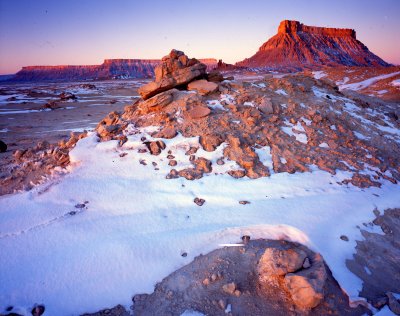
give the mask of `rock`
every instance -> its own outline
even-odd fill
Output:
[[[216,165],[224,165],[225,163],[223,159],[224,158],[219,158],[216,163],[218,164]]]
[[[386,294],[388,298],[388,305],[390,309],[394,314],[399,315],[400,315],[400,304],[398,300],[394,297],[393,293],[389,292],[386,293]]]
[[[74,94],[67,92],[62,92],[59,96],[60,100],[64,101],[71,100],[76,100],[77,98]]]
[[[172,139],[173,138],[177,135],[177,132],[174,127],[164,127],[160,132],[156,133],[153,137],[158,138]]]
[[[310,268],[294,273],[287,273],[284,279],[285,284],[294,302],[298,307],[305,308],[315,308],[324,298],[324,287],[327,279],[327,275],[324,263],[322,257],[319,255],[315,255],[312,266]]]
[[[197,197],[194,199],[194,203],[198,205],[198,206],[202,206],[205,202],[205,200]]]
[[[223,291],[229,294],[233,295],[235,292],[236,288],[236,284],[233,282],[226,284],[222,286]]]
[[[165,143],[159,140],[157,141],[149,142],[145,142],[145,143],[149,150],[152,155],[159,155],[164,148],[165,150]]]
[[[218,83],[223,81],[224,79],[223,75],[218,71],[214,70],[212,71],[210,71],[206,76],[206,77],[208,81]]]
[[[207,95],[214,92],[218,90],[218,84],[202,79],[203,80],[198,80],[190,82],[187,87],[189,91],[193,91],[192,90],[196,91],[201,95]]]
[[[162,63],[155,67],[155,81],[149,83],[139,88],[138,91],[141,96],[145,100],[157,94],[171,89],[175,87],[183,86],[200,77],[205,75],[207,66],[196,59],[189,59],[182,51],[172,50],[168,56],[166,56],[162,59]]]
[[[38,306],[34,306],[31,312],[32,315],[35,316],[40,316],[44,313],[45,309],[46,308],[42,305],[36,305]]]
[[[250,202],[249,201],[241,200],[240,202],[239,200],[239,204],[243,205],[250,204]]]
[[[349,238],[345,235],[341,235],[340,238],[341,240],[345,241],[349,241]]]
[[[263,113],[267,115],[269,114],[273,114],[274,112],[273,106],[270,98],[264,96],[261,100],[261,101],[258,105],[258,109]]]
[[[138,107],[143,113],[147,113],[153,110],[159,109],[164,107],[171,103],[172,102],[174,97],[173,94],[179,90],[173,89],[166,91],[158,94],[144,101],[139,103]]]
[[[4,142],[0,140],[0,152],[5,152],[7,151],[7,147],[9,147]],[[16,151],[14,154],[14,157],[16,157]],[[19,155],[22,156],[22,155],[23,154]]]
[[[209,115],[211,111],[208,107],[202,106],[197,106],[192,109],[188,111],[188,115],[193,119],[199,119],[205,117]]]
[[[308,257],[306,257],[303,264],[303,268],[306,269],[311,267],[311,265],[310,261]]]
[[[294,272],[302,268],[305,259],[307,255],[304,251],[298,248],[281,249],[275,248],[267,248],[261,258],[258,264],[257,268],[260,279],[270,279],[278,276],[282,276],[288,274],[286,273]]]
[[[248,235],[243,235],[241,238],[244,244],[246,244],[250,241],[251,237]]]
[[[201,157],[199,158],[198,158],[193,162],[197,170],[198,170],[205,173],[211,173],[212,171],[212,165],[211,161],[206,159],[206,158]]]
[[[170,160],[168,164],[170,166],[176,166],[177,165],[177,161],[175,160]]]
[[[200,140],[199,138],[200,143],[205,151],[211,152],[215,150],[224,140],[222,136],[221,135],[211,134],[207,134],[200,136]]]
[[[236,178],[241,178],[245,176],[246,175],[246,171],[244,170],[232,170],[228,171],[228,174],[233,177]]]

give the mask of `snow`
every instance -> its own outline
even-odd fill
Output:
[[[329,148],[329,145],[326,143],[324,142],[320,144],[319,147],[324,148]]]
[[[226,110],[222,104],[221,104],[219,100],[209,100],[211,101],[207,101],[207,106],[212,109],[215,110],[219,110],[226,111]]]
[[[315,79],[320,79],[327,76],[327,74],[325,72],[321,71],[313,71],[312,73]]]
[[[370,222],[374,217],[373,210],[399,206],[400,186],[385,181],[381,188],[360,189],[351,185],[340,185],[336,183],[350,177],[351,173],[337,170],[335,176],[311,166],[312,172],[291,174],[285,173],[272,173],[271,177],[255,179],[236,179],[222,173],[237,167],[236,162],[225,160],[225,165],[219,166],[214,162],[221,157],[226,144],[219,146],[215,152],[205,152],[201,147],[195,155],[213,160],[213,172],[199,180],[189,181],[183,178],[168,180],[164,178],[170,169],[166,156],[169,149],[182,166],[189,165],[185,150],[191,146],[199,146],[198,137],[185,138],[181,135],[165,141],[167,148],[158,156],[137,153],[142,144],[140,138],[144,136],[149,140],[154,139],[148,134],[160,128],[137,129],[130,126],[127,141],[122,148],[114,141],[100,143],[94,133],[79,141],[70,154],[72,163],[66,176],[52,180],[28,192],[0,197],[0,311],[10,305],[29,310],[34,303],[43,303],[46,307],[45,315],[75,315],[121,304],[129,307],[133,294],[153,292],[155,284],[172,272],[192,261],[195,256],[209,252],[223,244],[240,243],[242,234],[250,235],[252,239],[260,238],[285,239],[299,242],[322,254],[342,288],[355,300],[363,283],[345,267],[345,261],[352,257],[356,244],[362,237],[357,225]],[[262,152],[261,161],[268,166],[272,164],[269,148],[265,147],[256,150]],[[205,198],[206,202],[201,208],[192,202],[195,197]],[[239,204],[240,199],[252,202],[244,207]],[[86,201],[85,208],[77,209],[75,205]],[[340,241],[341,234],[349,237],[349,242]],[[147,160],[147,165],[139,164],[140,159]],[[187,257],[181,257],[182,250],[188,253]],[[123,152],[128,153],[125,157],[118,156]],[[158,170],[150,162],[156,162]]]
[[[204,314],[197,311],[189,310],[185,310],[185,312],[180,315],[183,316],[204,316]]]
[[[277,94],[287,96],[288,95],[286,91],[282,89],[279,89],[274,92]]]
[[[379,90],[381,91],[376,92],[380,95],[384,94],[388,92],[388,90]]]
[[[339,89],[342,90],[348,89],[349,90],[360,90],[364,89],[380,80],[387,79],[389,78],[400,74],[400,70],[399,72],[396,72],[373,77],[360,82],[353,83],[349,84],[345,84],[339,85]]]
[[[397,80],[393,80],[391,83],[392,85],[396,87],[400,87],[400,79],[395,79]]]
[[[397,314],[395,314],[391,311],[387,305],[386,304],[383,308],[373,315],[378,316],[394,316]]]
[[[6,129],[0,129],[0,133],[6,133],[10,131],[8,128],[4,128]]]
[[[306,132],[305,131],[303,127],[299,121],[294,125],[288,121],[286,120],[285,122],[287,126],[283,126],[281,127],[282,131],[283,131],[290,136],[295,136],[296,140],[307,145],[308,141],[306,134],[302,134]]]

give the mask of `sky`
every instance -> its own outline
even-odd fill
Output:
[[[277,33],[279,22],[286,19],[299,21],[307,25],[347,28],[356,29],[358,39],[364,43],[371,51],[390,63],[400,64],[400,0],[338,0],[334,1],[310,0],[306,1],[290,0],[201,0],[143,0],[0,0],[0,74],[9,74],[17,72],[22,66],[35,65],[60,65],[101,64],[105,58],[160,58],[168,53],[172,48],[183,50],[189,57],[222,59],[226,62],[233,63],[253,55],[264,42]]]

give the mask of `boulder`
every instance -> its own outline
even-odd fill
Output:
[[[209,115],[211,111],[208,107],[202,106],[197,106],[192,109],[188,111],[188,115],[193,119],[199,119],[205,117]]]
[[[162,63],[155,67],[155,81],[149,83],[139,88],[138,91],[141,96],[145,100],[157,94],[173,88],[186,85],[190,82],[206,74],[206,70],[207,66],[196,59],[189,59],[182,51],[172,50],[168,56],[163,57]]]
[[[188,84],[188,89],[189,91],[193,90],[198,92],[201,95],[207,95],[214,92],[218,90],[218,84],[202,79],[203,80],[195,80]]]
[[[293,301],[298,307],[310,309],[316,307],[324,298],[324,289],[327,278],[327,274],[323,260],[321,256],[317,254],[314,256],[312,264],[310,268],[294,273],[288,273],[284,278],[285,285]]]
[[[269,279],[272,277],[282,276],[288,274],[286,273],[294,272],[302,268],[304,262],[308,255],[303,250],[296,248],[283,249],[273,248],[267,248],[261,258],[258,264],[258,273],[261,279]]]
[[[162,108],[166,106],[172,102],[174,97],[173,94],[178,91],[176,89],[172,89],[158,94],[144,101],[139,104],[139,108],[142,112],[146,113],[149,112],[153,109],[158,108]]]
[[[258,109],[263,113],[268,115],[269,114],[273,114],[274,112],[273,106],[270,98],[266,97],[262,97],[261,101],[258,105]]]

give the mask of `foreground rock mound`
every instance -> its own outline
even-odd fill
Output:
[[[139,89],[144,98],[125,108],[124,113],[113,112],[102,121],[96,129],[101,140],[118,140],[122,150],[129,137],[139,133],[138,129],[148,127],[152,130],[140,145],[125,147],[137,150],[145,156],[148,151],[155,156],[165,152],[174,153],[181,148],[175,144],[170,146],[163,140],[181,136],[188,140],[194,138],[185,150],[186,154],[170,162],[166,161],[168,170],[165,176],[169,179],[181,177],[191,180],[199,179],[204,176],[224,173],[236,178],[248,177],[253,179],[269,176],[273,173],[283,173],[308,172],[317,168],[335,175],[340,171],[345,171],[335,184],[344,185],[352,184],[361,187],[380,186],[385,180],[396,184],[400,179],[400,138],[398,131],[400,124],[395,115],[391,115],[392,107],[380,103],[366,102],[356,96],[343,94],[331,83],[315,79],[303,74],[294,74],[276,78],[268,76],[261,80],[243,81],[227,80],[212,82],[206,79],[211,77],[205,71],[205,67],[195,59],[190,59],[181,52],[173,50],[157,68],[155,81]],[[197,163],[201,158],[207,160],[209,167],[201,169]],[[160,141],[165,143],[165,148],[157,145]],[[223,77],[214,72],[212,78]]]
[[[341,65],[350,66],[388,66],[390,65],[368,50],[366,46],[356,39],[356,32],[351,29],[342,29],[307,26],[297,21],[290,21],[286,20],[281,22],[278,29],[278,33],[261,46],[256,54],[249,58],[237,63],[237,66],[248,67],[262,67],[282,69],[301,69],[305,67],[326,66],[337,66]]]
[[[284,241],[257,240],[248,242],[241,247],[228,247],[216,250],[206,255],[197,257],[193,262],[173,273],[156,286],[155,291],[151,294],[136,295],[133,299],[133,307],[135,315],[180,315],[186,311],[196,311],[208,315],[327,315],[331,314],[342,315],[361,315],[367,311],[363,307],[349,308],[348,298],[342,291],[326,266],[321,256],[298,244]]]

